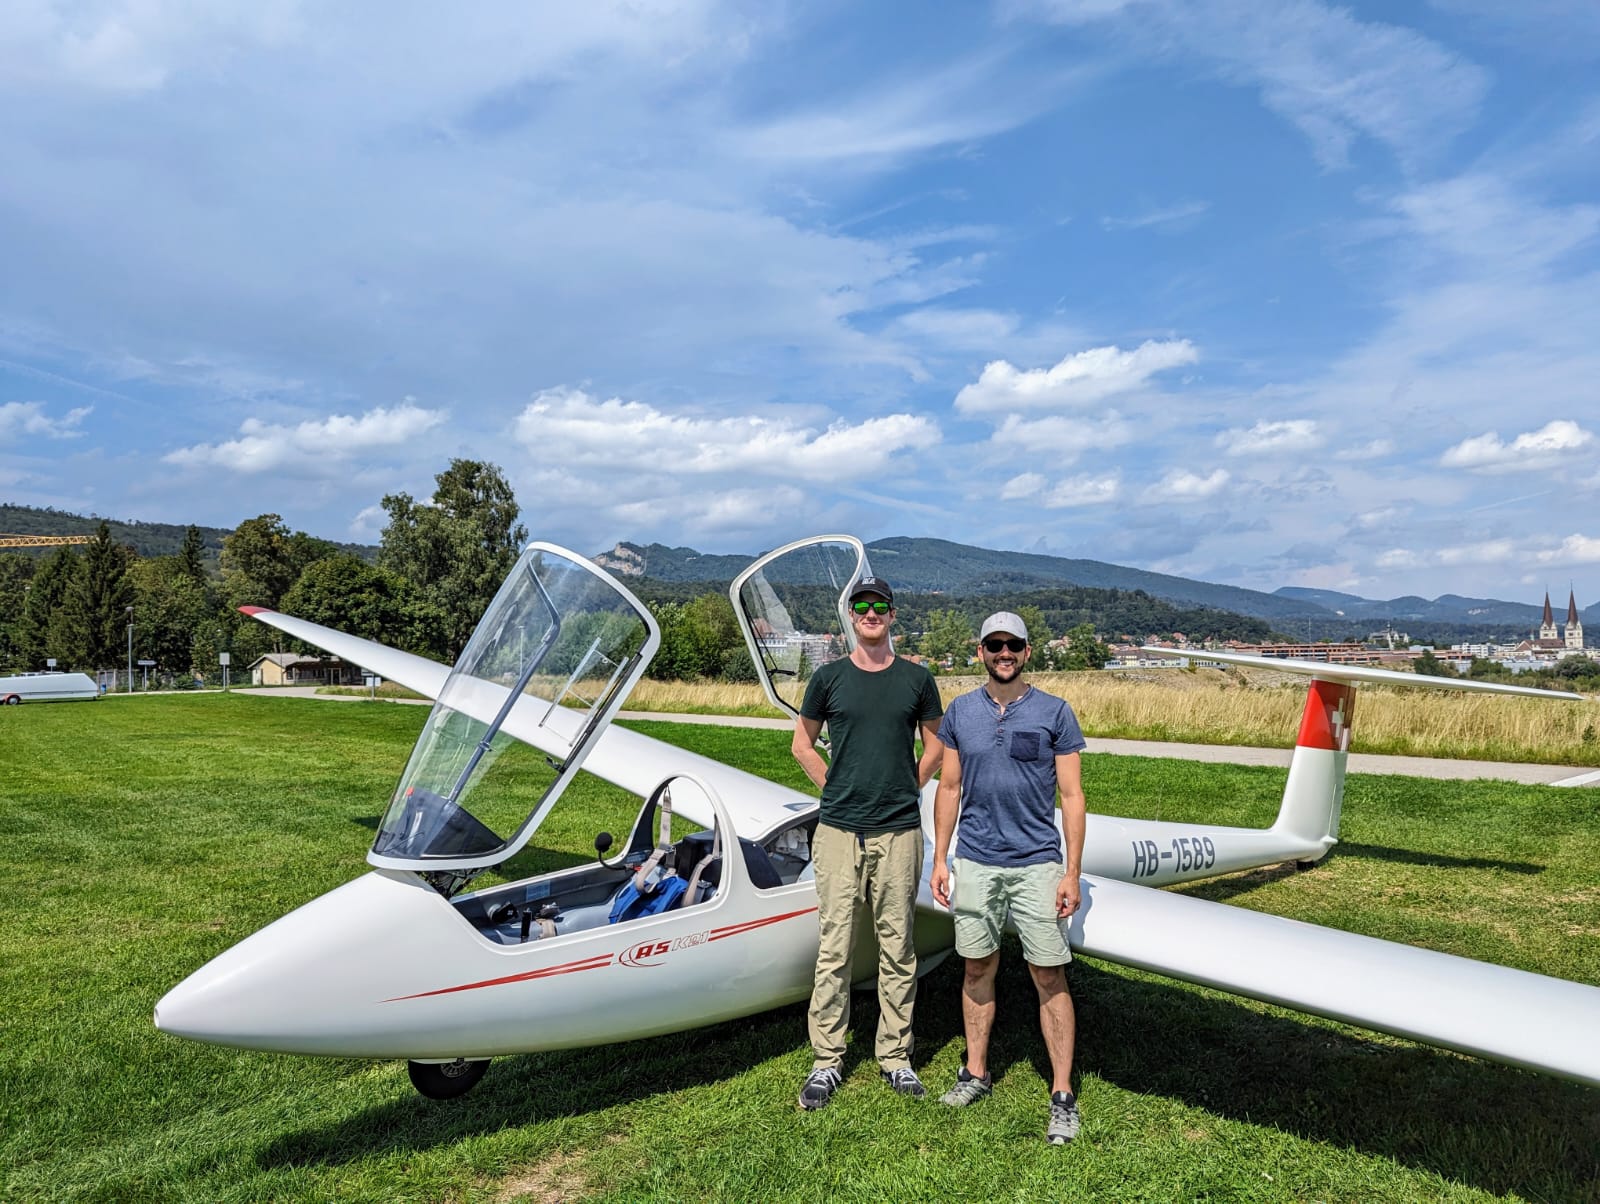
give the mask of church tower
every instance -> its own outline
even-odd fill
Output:
[[[1543,614],[1538,639],[1543,640],[1559,640],[1559,635],[1547,589],[1544,599]]]
[[[1575,591],[1569,591],[1569,607],[1567,620],[1565,628],[1565,647],[1569,650],[1580,650],[1584,647],[1583,630],[1575,600]]]

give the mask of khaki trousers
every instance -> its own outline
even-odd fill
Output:
[[[812,843],[820,932],[819,951],[807,1024],[816,1068],[841,1066],[849,1021],[855,932],[863,908],[870,912],[879,950],[878,987],[880,1015],[875,1048],[877,1061],[887,1072],[910,1065],[917,962],[913,937],[916,897],[922,869],[923,839],[920,829],[863,836],[818,823]]]

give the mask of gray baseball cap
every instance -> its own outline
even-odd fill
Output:
[[[1028,636],[1025,624],[1021,618],[1012,612],[996,612],[985,619],[980,630],[979,637],[980,641],[995,633],[1002,633],[1019,637],[1027,642]]]

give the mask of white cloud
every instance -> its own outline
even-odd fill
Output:
[[[695,417],[671,414],[642,402],[595,398],[582,390],[559,388],[541,391],[516,420],[515,435],[532,452],[559,445],[568,463],[680,474],[760,473],[781,479],[847,483],[885,468],[898,452],[927,449],[940,441],[939,428],[927,417],[902,413],[870,418],[854,425],[839,419],[821,431],[785,419],[746,415]]]
[[[1555,420],[1538,430],[1519,435],[1509,444],[1503,443],[1495,431],[1465,440],[1449,449],[1440,457],[1440,464],[1446,467],[1464,468],[1491,472],[1525,470],[1547,467],[1574,452],[1582,450],[1594,441],[1594,435],[1568,420]]]
[[[1359,20],[1347,9],[1309,0],[1284,0],[1267,6],[1256,0],[1214,0],[1199,6],[1180,0],[1093,0],[1012,0],[1011,9],[1063,24],[1103,24],[1157,58],[1183,51],[1209,64],[1222,79],[1258,89],[1263,104],[1297,126],[1310,141],[1317,159],[1330,169],[1347,166],[1351,146],[1359,136],[1374,137],[1406,157],[1430,153],[1469,123],[1489,89],[1489,74],[1436,42],[1407,28]]]
[[[1335,453],[1334,458],[1341,461],[1365,461],[1385,458],[1394,454],[1396,447],[1395,441],[1385,438],[1378,438],[1367,443],[1343,449]]]
[[[672,495],[671,502],[675,522],[686,524],[689,529],[716,535],[732,532],[743,533],[782,526],[796,514],[805,513],[812,501],[803,490],[790,485],[773,488],[721,489],[710,492],[683,491]],[[658,526],[662,518],[662,498],[652,497],[610,506],[610,514],[628,530],[650,530]]]
[[[1209,202],[1191,201],[1156,209],[1125,217],[1103,216],[1100,223],[1103,229],[1109,232],[1143,229],[1153,227],[1186,227],[1193,224],[1195,219],[1205,214],[1210,208]]]
[[[830,99],[828,106],[787,116],[740,132],[731,141],[737,155],[795,164],[857,159],[896,158],[946,145],[969,142],[1015,127],[1032,116],[1044,96],[1028,98],[1026,86],[997,90],[992,85],[996,63],[985,55],[935,71],[919,73],[907,81],[891,83],[868,95]]]
[[[1362,530],[1375,530],[1388,527],[1403,517],[1405,512],[1399,508],[1390,506],[1359,513],[1352,519],[1354,526]]]
[[[1204,477],[1184,469],[1175,469],[1166,473],[1160,481],[1146,489],[1143,495],[1144,500],[1151,502],[1181,502],[1205,499],[1215,495],[1225,487],[1231,479],[1231,475],[1227,470],[1219,468]]]
[[[1013,414],[1008,414],[990,437],[989,444],[996,451],[1011,453],[1022,451],[1047,454],[1057,462],[1070,463],[1085,451],[1110,449],[1131,443],[1138,436],[1134,427],[1113,410],[1092,417],[1055,415],[1032,419]]]
[[[1046,479],[1042,474],[1029,472],[1018,475],[1005,482],[1000,493],[1001,500],[1016,500],[1034,496],[1042,491],[1046,483]]]
[[[1469,566],[1523,564],[1531,559],[1539,563],[1577,563],[1585,558],[1579,555],[1571,555],[1558,548],[1537,549],[1529,538],[1493,538],[1468,543],[1438,546],[1420,550],[1399,548],[1388,550],[1376,558],[1379,568],[1408,569],[1425,567],[1434,568],[1459,568]],[[1577,547],[1583,543],[1593,544],[1596,551],[1600,553],[1600,541],[1586,541],[1582,536],[1572,536],[1565,543]]]
[[[92,412],[92,407],[74,408],[58,419],[49,417],[40,402],[8,402],[0,405],[0,438],[8,439],[23,435],[37,435],[52,438],[75,438],[83,434],[79,428],[84,418]]]
[[[448,411],[424,409],[407,402],[392,409],[377,407],[357,417],[337,414],[321,421],[307,421],[294,426],[271,424],[252,417],[240,424],[240,438],[219,444],[200,444],[172,451],[163,457],[165,462],[184,467],[220,466],[246,473],[260,473],[294,466],[318,476],[317,467],[333,461],[345,461],[360,452],[405,444],[444,422]]]
[[[259,0],[243,6],[196,4],[182,0],[102,0],[98,3],[62,3],[49,0],[12,0],[0,25],[0,79],[16,84],[58,83],[113,93],[140,93],[160,88],[173,74],[185,68],[203,73],[214,70],[239,47],[278,45],[300,31],[299,0]]]
[[[1600,538],[1573,534],[1566,537],[1558,547],[1543,550],[1537,553],[1535,559],[1541,564],[1575,564],[1600,563]]]
[[[1051,509],[1098,505],[1108,503],[1117,499],[1121,492],[1120,475],[1114,474],[1100,477],[1082,476],[1064,479],[1046,493],[1043,499],[1044,506]]]
[[[1321,446],[1324,440],[1316,421],[1301,420],[1270,421],[1264,420],[1247,429],[1238,428],[1225,431],[1216,437],[1215,444],[1229,455],[1238,456],[1265,455],[1310,450]]]
[[[994,360],[985,366],[978,381],[962,388],[955,399],[955,409],[967,413],[1045,409],[1083,405],[1140,387],[1155,373],[1197,361],[1199,353],[1187,339],[1166,342],[1148,341],[1128,352],[1114,345],[1095,348],[1067,356],[1049,369],[1020,370],[1006,360]]]

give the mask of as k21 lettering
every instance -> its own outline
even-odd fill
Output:
[[[1195,837],[1175,837],[1164,850],[1153,840],[1131,840],[1133,860],[1132,878],[1153,877],[1161,870],[1184,872],[1209,868],[1215,864],[1216,848],[1210,836]]]

